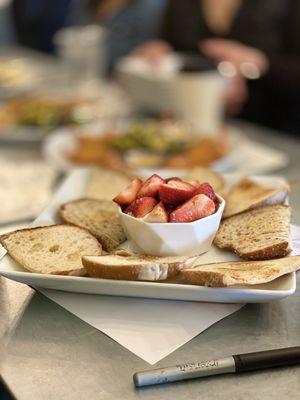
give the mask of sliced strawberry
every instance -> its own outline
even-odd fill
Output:
[[[215,204],[218,204],[218,199],[212,187],[209,183],[205,182],[196,186],[196,189],[195,194],[204,194],[212,200],[213,200]]]
[[[187,183],[180,180],[176,180],[172,179],[167,184],[163,184],[160,186],[159,193],[160,200],[167,206],[176,206],[184,202],[193,196],[195,191],[195,187]]]
[[[173,178],[168,180],[168,185],[169,185],[183,189],[190,190],[195,188],[192,187],[194,186],[189,183],[183,181],[179,178]]]
[[[143,218],[145,215],[150,213],[153,209],[157,203],[157,202],[154,198],[150,197],[145,197],[137,199],[133,202],[133,203],[129,205],[125,211],[125,213],[134,217],[139,218]]]
[[[157,197],[158,195],[159,189],[161,185],[165,182],[159,175],[155,174],[148,178],[142,186],[137,195],[137,198],[146,197]]]
[[[159,202],[152,210],[150,213],[145,216],[144,220],[145,222],[156,223],[163,223],[168,222],[168,213],[162,202]]]
[[[140,189],[142,185],[142,181],[138,178],[135,178],[124,190],[113,199],[113,201],[120,205],[128,205],[132,203],[136,198],[137,194]]]
[[[191,222],[206,217],[214,213],[216,208],[215,204],[210,198],[203,194],[199,194],[194,196],[185,203],[177,208],[170,214],[169,221],[175,223],[180,222],[178,223]]]
[[[171,181],[181,181],[182,183],[182,179],[178,177],[172,177],[165,180],[166,184],[167,183]]]

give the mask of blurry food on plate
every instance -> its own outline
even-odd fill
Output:
[[[132,125],[125,134],[117,136],[111,139],[112,146],[120,153],[130,158],[130,151],[142,150],[155,154],[162,157],[177,153],[188,148],[193,137],[187,126],[180,124],[165,122],[155,123],[157,122],[147,122],[145,123],[137,123]]]
[[[73,163],[80,164],[86,164],[107,166],[111,168],[117,168],[121,169],[124,168],[124,163],[118,152],[111,147],[105,138],[79,134],[75,130],[74,135],[76,142],[76,149],[72,151],[67,150],[63,151],[63,156],[68,159]]]
[[[128,110],[128,106],[122,101],[120,93],[116,91],[103,88],[101,94],[90,96],[84,93],[71,92],[44,93],[32,95],[16,97],[3,103],[0,109],[0,128],[9,128],[19,126],[33,126],[47,128],[70,125],[78,125],[96,120],[100,118],[110,118],[126,114]]]
[[[98,136],[93,135],[89,135],[87,131],[74,131],[77,143],[76,149],[66,156],[73,162],[97,164],[116,167],[122,164],[130,168],[141,168],[145,167],[152,168],[162,167],[173,168],[188,168],[199,165],[209,165],[223,157],[228,153],[230,149],[227,131],[223,129],[219,134],[214,137],[199,136],[193,132],[187,125],[173,122],[160,121],[156,122],[135,123],[130,126],[123,132],[115,132],[111,131]]]
[[[29,78],[29,69],[27,64],[23,61],[19,59],[2,59],[0,62],[0,86],[9,87],[14,87],[21,86],[26,83]]]
[[[0,110],[0,126],[27,126],[50,127],[80,123],[80,119],[78,116],[78,109],[82,103],[82,99],[62,99],[44,96],[23,96],[6,102]]]

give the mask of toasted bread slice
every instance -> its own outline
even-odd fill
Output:
[[[192,268],[188,268],[181,271],[181,274],[186,281],[195,285],[215,287],[222,287],[236,285],[253,285],[267,283],[283,275],[300,269],[300,256],[294,256],[274,260],[239,262],[232,262],[208,264],[196,266]]]
[[[291,250],[289,246],[290,242],[290,226],[291,210],[289,206],[283,205],[272,205],[255,209],[233,216],[222,221],[216,236],[214,242],[218,247],[234,251],[239,256],[242,258],[257,260],[269,259],[283,257],[288,254]]]
[[[197,180],[201,183],[206,182],[210,183],[214,190],[216,192],[222,196],[225,194],[226,190],[225,182],[222,176],[218,173],[208,168],[202,167],[196,167],[189,170],[189,171],[182,179],[190,183],[196,180]]]
[[[159,281],[174,277],[182,268],[194,265],[198,257],[179,257],[175,256],[171,257],[158,257],[142,255],[115,255],[105,255],[98,257],[89,256],[83,257],[82,262],[89,276],[98,278],[107,279],[139,281]]]
[[[117,205],[111,201],[107,200],[84,199],[80,199],[62,205],[60,208],[60,214],[63,221],[67,223],[82,227],[90,231],[100,242],[104,250],[109,252],[111,251],[125,241],[126,241],[126,237],[120,222]]]
[[[53,225],[49,226],[18,230],[1,236],[0,241],[13,259],[19,263],[27,270],[35,273],[48,274],[71,275],[85,275],[85,271],[81,261],[82,255],[92,255],[94,256],[101,255],[101,246],[95,237],[86,230],[78,227],[66,225]]]
[[[235,186],[226,197],[226,206],[222,217],[225,218],[238,214],[247,210],[265,205],[278,204],[283,204],[288,196],[289,190],[289,185],[287,184],[277,188],[273,188],[265,186],[248,177],[246,177]]]
[[[111,200],[125,188],[132,180],[130,174],[123,173],[115,170],[98,167],[92,169],[91,174],[90,180],[87,187],[85,195],[88,198],[106,200]]]

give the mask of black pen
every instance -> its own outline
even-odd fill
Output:
[[[233,373],[238,373],[276,367],[300,364],[300,346],[278,349],[264,351],[244,354],[234,355],[224,358],[185,364],[135,373],[133,377],[134,383],[136,387],[147,386],[198,378],[220,374]]]

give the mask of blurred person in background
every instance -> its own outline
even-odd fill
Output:
[[[54,53],[53,35],[65,25],[70,8],[72,0],[13,0],[12,9],[12,14],[17,36],[18,43],[26,47],[32,48],[36,50],[48,53]]]
[[[167,0],[162,0],[13,0],[13,15],[17,33],[18,42],[24,46],[52,54],[55,50],[53,42],[53,37],[58,30],[67,26],[94,24],[100,24],[108,30],[107,46],[108,66],[108,71],[111,72],[115,64],[122,56],[126,55],[133,49],[140,44],[158,37],[161,27],[161,21]]]
[[[229,115],[237,115],[255,122],[300,135],[300,0],[170,0],[165,13],[161,31],[160,40],[153,41],[137,48],[133,54],[156,61],[165,54],[171,51],[190,52],[199,53],[217,62],[228,61],[235,71],[235,76],[231,81],[226,94],[226,107]],[[246,80],[244,68],[246,68],[259,79],[251,80]]]
[[[139,45],[150,40],[157,38],[160,32],[162,22],[162,18],[167,1],[165,0],[87,0],[85,1],[75,0],[72,6],[72,9],[68,21],[69,25],[82,24],[100,24],[108,30],[107,47],[108,70],[110,73],[118,60],[129,53]]]
[[[10,44],[14,42],[14,31],[11,16],[10,8],[11,4],[11,0],[0,0],[0,46],[6,45]]]

